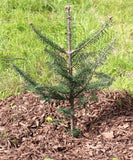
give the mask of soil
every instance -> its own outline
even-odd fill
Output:
[[[122,92],[118,91],[105,91],[107,92],[96,91],[95,93],[98,97],[98,101],[94,103],[94,101],[90,100],[91,94],[89,93],[83,93],[87,97],[86,102],[80,104],[77,100],[75,103],[76,108],[75,115],[75,124],[77,128],[80,128],[80,135],[76,138],[71,136],[70,131],[70,126],[69,117],[64,118],[62,114],[58,113],[57,110],[60,107],[69,107],[69,103],[66,101],[62,101],[60,102],[52,100],[48,103],[42,100],[41,100],[39,96],[32,93],[26,93],[26,92],[21,95],[10,96],[7,100],[1,100],[0,105],[0,160],[43,160],[46,158],[50,158],[54,160],[113,160],[113,158],[118,158],[118,160],[133,160],[133,100],[130,94],[125,91]],[[51,117],[54,121],[47,121],[47,117]]]

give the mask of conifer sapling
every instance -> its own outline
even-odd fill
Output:
[[[70,5],[69,5],[65,7],[67,15],[67,43],[68,47],[66,51],[66,49],[61,47],[57,44],[49,39],[47,36],[41,34],[35,27],[32,23],[32,22],[29,23],[34,31],[47,45],[44,50],[51,58],[53,60],[48,63],[47,64],[52,68],[55,73],[61,77],[61,78],[58,83],[54,86],[46,85],[41,85],[36,82],[34,82],[30,76],[24,72],[18,67],[14,64],[13,66],[18,73],[28,82],[33,89],[34,87],[34,92],[41,95],[45,100],[55,99],[56,100],[65,100],[69,101],[70,107],[71,108],[60,108],[62,113],[70,115],[71,123],[71,132],[73,136],[77,136],[76,135],[74,131],[76,130],[74,123],[75,108],[74,105],[75,98],[79,97],[84,91],[94,89],[106,87],[112,83],[112,78],[111,78],[107,75],[103,73],[98,73],[97,68],[101,65],[102,65],[110,51],[114,42],[114,40],[106,47],[101,50],[97,53],[93,52],[90,52],[86,53],[85,47],[96,43],[102,36],[106,31],[112,18],[112,17],[108,20],[102,28],[94,33],[95,34],[90,37],[89,37],[80,43],[75,47],[72,46],[72,34],[70,9],[71,9]]]

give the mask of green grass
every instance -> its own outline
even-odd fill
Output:
[[[75,30],[76,40],[75,45],[82,40],[95,31],[95,29],[99,28],[104,21],[107,20],[108,16],[113,16],[113,24],[108,32],[108,36],[105,36],[96,46],[92,46],[88,49],[98,49],[103,46],[102,44],[103,40],[105,43],[109,40],[107,37],[111,39],[114,35],[117,39],[114,50],[108,60],[105,64],[101,69],[103,71],[114,77],[115,79],[110,89],[117,89],[121,90],[125,89],[131,93],[133,93],[133,49],[132,45],[133,41],[133,30],[132,26],[133,16],[133,4],[132,0],[124,1],[119,0],[115,1],[115,0],[73,0],[28,0],[0,0],[0,32],[1,34],[0,43],[0,97],[3,98],[7,97],[10,95],[22,92],[22,87],[24,83],[21,77],[17,75],[11,66],[11,61],[6,62],[2,59],[17,58],[25,58],[30,62],[22,61],[23,60],[14,61],[15,64],[19,66],[28,73],[35,79],[39,82],[44,83],[56,83],[53,73],[49,71],[44,62],[49,59],[43,52],[43,48],[45,47],[42,42],[32,30],[28,23],[33,22],[36,27],[43,33],[60,45],[65,47],[66,35],[66,26],[65,11],[64,7],[68,4],[71,4],[72,8],[72,14],[74,18],[75,25],[76,31]]]

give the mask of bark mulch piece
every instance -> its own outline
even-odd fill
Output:
[[[126,91],[122,92],[118,91],[111,91],[105,92],[97,91],[98,100],[95,104],[90,99],[90,93],[83,93],[87,98],[87,103],[80,105],[77,100],[76,107],[75,120],[76,126],[80,128],[81,132],[78,138],[73,138],[70,134],[70,126],[68,118],[64,118],[61,114],[57,112],[57,108],[67,106],[65,107],[69,107],[68,102],[63,101],[59,103],[58,101],[51,101],[49,104],[41,100],[39,96],[31,93],[25,93],[21,95],[12,96],[7,99],[0,102],[0,160],[43,160],[46,158],[50,158],[54,160],[111,160],[114,158],[118,158],[118,160],[133,160],[133,101],[130,95]],[[55,121],[53,122],[47,122],[46,118],[49,116]]]

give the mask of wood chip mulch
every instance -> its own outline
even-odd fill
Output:
[[[108,91],[104,92],[98,91],[96,93],[98,97],[98,102],[94,103],[89,98],[90,93],[84,93],[87,98],[87,103],[81,105],[81,104],[76,103],[75,123],[78,129],[80,127],[81,132],[78,138],[72,137],[70,133],[70,126],[68,117],[64,119],[63,115],[57,112],[57,108],[67,106],[65,107],[69,107],[68,102],[64,102],[52,101],[49,104],[41,100],[39,96],[31,93],[24,93],[21,95],[12,96],[7,99],[0,102],[0,160],[43,160],[46,158],[50,158],[54,160],[113,160],[113,158],[118,158],[118,160],[133,160],[133,100],[130,94],[125,91],[122,92],[118,91]],[[49,122],[45,119],[50,116],[53,120],[53,122]]]

